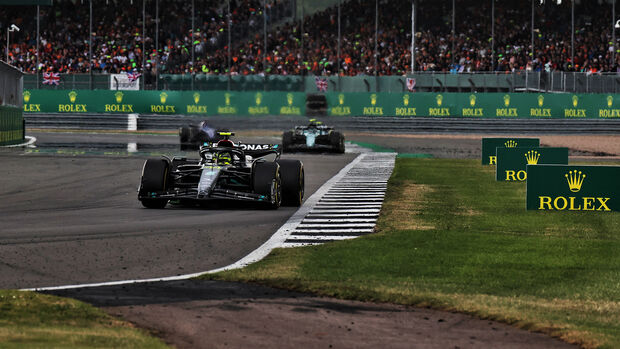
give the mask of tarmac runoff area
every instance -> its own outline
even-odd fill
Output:
[[[5,224],[0,235],[0,273],[11,276],[2,280],[3,288],[35,287],[184,274],[192,270],[207,270],[227,265],[254,250],[285,222],[295,209],[273,211],[238,209],[210,210],[187,209],[143,210],[134,196],[143,158],[139,156],[117,157],[94,155],[43,155],[1,151],[0,160],[8,169],[0,181],[3,197],[9,198],[0,208]],[[457,347],[556,348],[573,347],[551,338],[468,316],[400,306],[351,302],[280,291],[253,285],[190,280],[62,290],[52,293],[85,300],[161,335],[167,342],[179,347],[290,347],[300,345],[307,347],[417,347],[434,348]],[[307,175],[307,196],[353,159],[354,153],[338,156],[295,155],[304,161]],[[312,178],[309,173],[321,171],[321,177]]]

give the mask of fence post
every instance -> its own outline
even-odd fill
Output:
[[[573,93],[576,93],[576,72],[573,72]]]
[[[528,77],[528,72],[526,69],[525,74],[525,92],[527,92],[529,88]]]

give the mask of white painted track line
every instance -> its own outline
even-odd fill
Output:
[[[206,273],[210,273],[241,268],[258,261],[267,256],[274,248],[281,247],[286,239],[294,229],[312,209],[320,199],[330,188],[347,174],[349,170],[359,163],[366,154],[360,154],[339,172],[329,180],[322,185],[314,194],[307,199],[299,210],[292,215],[287,222],[274,233],[271,238],[258,248],[240,260],[230,265],[221,268],[189,274],[167,277],[116,281],[96,283],[34,288],[22,289],[28,291],[42,291],[68,289],[109,286],[138,283],[184,280],[200,276]]]
[[[207,271],[189,274],[166,277],[59,286],[23,289],[33,291],[56,290],[119,285],[150,282],[184,280],[196,277],[206,273],[210,273],[241,268],[258,261],[267,256],[274,248],[316,245],[326,242],[351,239],[372,233],[380,210],[388,180],[393,169],[396,153],[364,153],[359,155],[336,175],[326,182],[311,196],[304,203],[289,219],[285,224],[281,227],[261,246],[240,260],[228,266]]]

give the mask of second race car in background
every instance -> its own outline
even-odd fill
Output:
[[[292,130],[284,132],[282,138],[282,144],[283,152],[306,151],[327,151],[341,153],[345,153],[345,140],[343,134],[334,130],[333,127],[323,125],[321,122],[312,118],[307,126],[297,126]]]
[[[190,124],[179,128],[180,146],[181,150],[197,150],[206,143],[216,142],[225,138],[218,133],[229,131],[226,129],[220,129],[208,124],[207,121],[203,121],[198,124]]]

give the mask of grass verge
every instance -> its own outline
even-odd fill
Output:
[[[168,348],[165,344],[158,339],[150,336],[146,331],[135,328],[129,323],[116,319],[106,314],[101,310],[80,301],[31,292],[7,290],[0,290],[0,347],[5,348]]]
[[[503,321],[525,329],[543,332],[586,347],[620,348],[620,230],[620,213],[598,214],[575,212],[541,212],[525,210],[525,183],[495,182],[494,168],[481,166],[478,160],[422,159],[398,158],[377,227],[377,233],[357,239],[304,248],[276,250],[264,260],[244,269],[203,276],[212,279],[257,282],[272,286],[349,299],[399,303],[467,313],[483,318]]]

